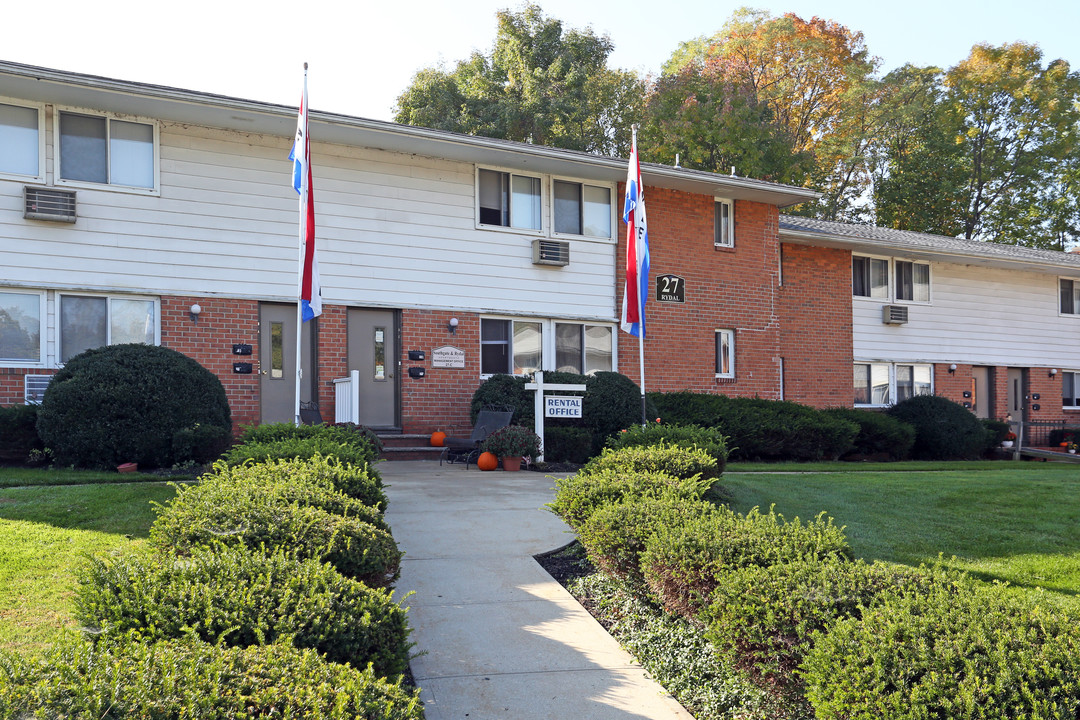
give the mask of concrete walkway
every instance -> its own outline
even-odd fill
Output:
[[[389,499],[387,519],[405,555],[397,596],[416,591],[407,601],[415,646],[411,668],[422,693],[427,720],[553,719],[600,720],[611,719],[692,720],[690,715],[640,668],[578,603],[534,561],[533,555],[557,548],[573,539],[566,525],[542,506],[553,498],[553,480],[538,472],[486,472],[427,461],[398,461],[379,463]]]

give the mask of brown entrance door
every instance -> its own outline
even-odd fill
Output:
[[[398,348],[397,311],[390,310],[350,308],[347,313],[348,333],[348,369],[359,371],[359,420],[361,424],[377,428],[388,428],[397,427],[398,378]]]
[[[296,358],[296,305],[263,303],[260,307],[260,385],[261,423],[293,422],[295,414]],[[313,342],[317,319],[303,323],[303,353],[302,360],[304,375],[301,381],[301,401],[308,402],[312,399],[317,373],[314,362],[315,356]]]
[[[971,391],[972,401],[972,408],[978,418],[991,418],[993,403],[991,395],[990,368],[983,366],[974,366],[972,370],[972,387]]]
[[[1025,385],[1025,369],[1009,367],[1007,371],[1007,394],[1008,412],[1012,422],[1017,423],[1026,421]]]

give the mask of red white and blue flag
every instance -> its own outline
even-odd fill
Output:
[[[299,295],[303,320],[307,321],[322,314],[321,291],[318,264],[315,249],[315,224],[312,171],[310,160],[310,144],[308,134],[308,107],[307,78],[306,71],[295,140],[289,157],[293,162],[293,186],[300,196],[300,252]]]
[[[621,321],[622,330],[636,337],[645,338],[645,306],[647,298],[650,261],[649,256],[646,215],[635,131],[633,135],[631,156],[629,162],[623,218],[627,226],[627,244],[626,269]]]

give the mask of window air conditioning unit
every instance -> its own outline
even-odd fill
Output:
[[[29,374],[24,376],[24,400],[25,404],[41,404],[47,387],[53,376],[51,375],[31,375]]]
[[[882,320],[884,324],[897,325],[906,324],[908,321],[908,307],[900,305],[884,305],[882,308]]]
[[[540,239],[533,240],[533,264],[546,265],[565,266],[569,264],[570,260],[570,249],[569,242]]]
[[[72,223],[76,222],[76,193],[73,191],[50,188],[24,186],[24,218]]]

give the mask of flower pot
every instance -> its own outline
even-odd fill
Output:
[[[522,460],[521,456],[510,456],[501,458],[504,471],[519,471],[521,466]]]
[[[1013,441],[1009,440],[1006,440],[1001,442],[1001,447],[1006,449],[1014,447],[1013,446]]]
[[[137,472],[138,468],[137,463],[124,463],[117,466],[118,473],[132,473]]]
[[[1068,452],[1070,454],[1076,454],[1077,450],[1075,449],[1069,449]]]

